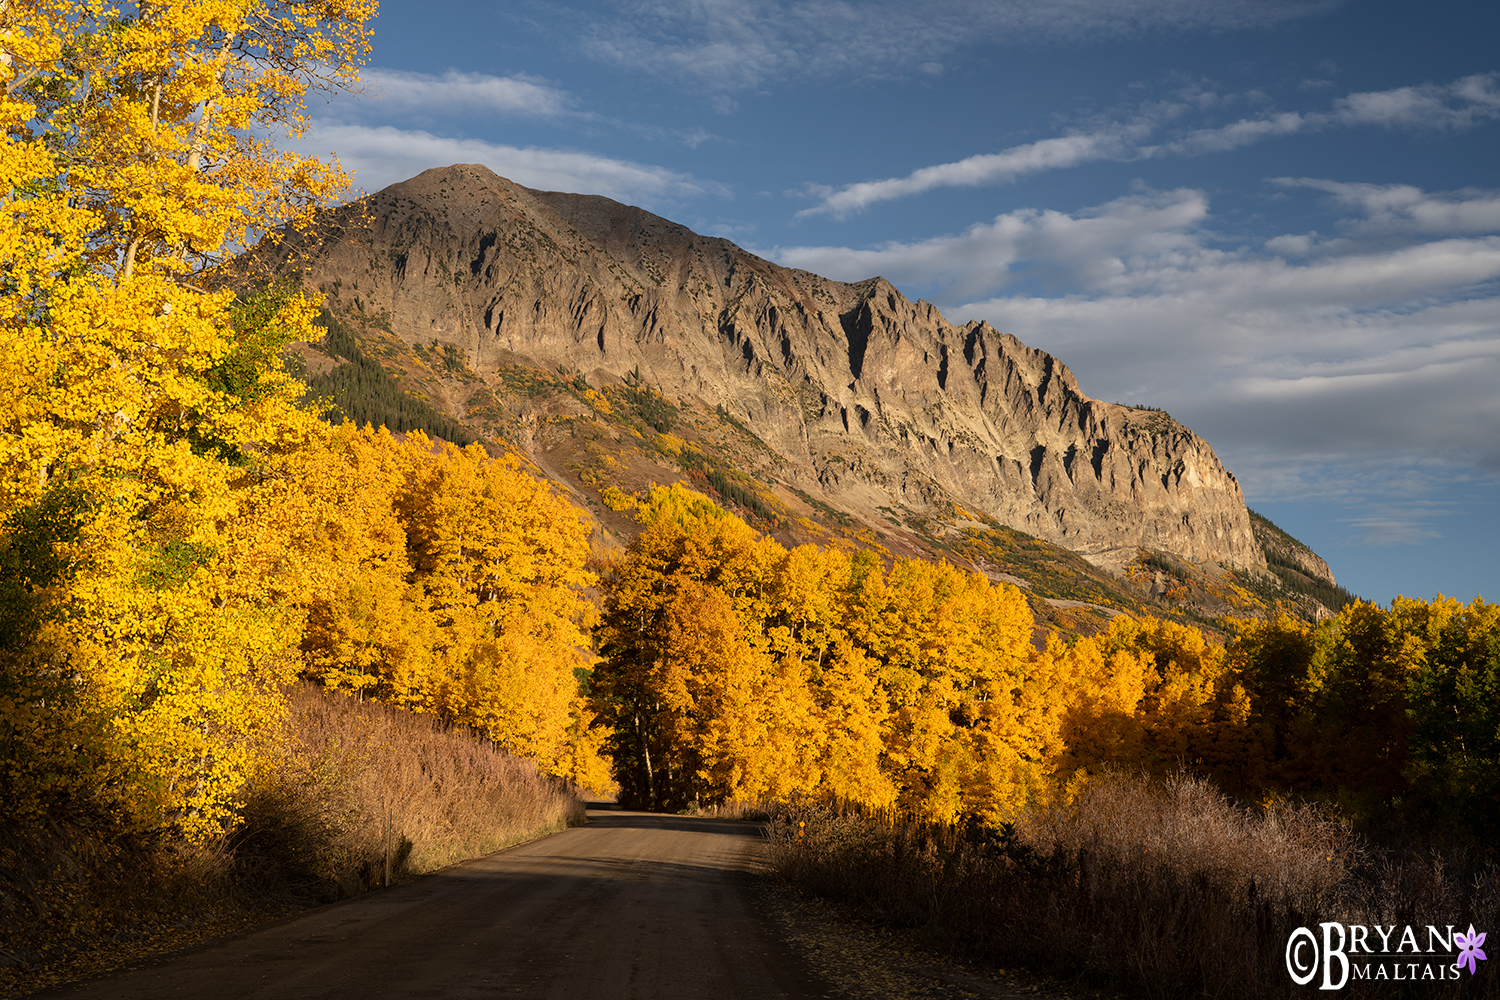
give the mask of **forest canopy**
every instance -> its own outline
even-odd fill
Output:
[[[1366,804],[1396,800],[1471,829],[1492,830],[1500,805],[1500,612],[1482,601],[1351,603],[1315,628],[1285,617],[1238,621],[1224,646],[1186,625],[1118,614],[1102,634],[1069,641],[1041,636],[1021,591],[952,565],[807,544],[789,549],[683,485],[657,487],[635,501],[642,531],[601,578],[589,570],[588,519],[514,457],[354,421],[332,426],[299,404],[305,388],[280,367],[285,345],[318,337],[317,303],[295,287],[205,291],[211,271],[239,249],[297,228],[344,183],[339,165],[277,150],[269,137],[300,134],[308,87],[354,85],[369,44],[369,0],[206,0],[116,8],[94,3],[6,0],[0,7],[0,176],[6,199],[0,232],[0,793],[8,832],[69,826],[211,844],[236,826],[247,781],[272,765],[287,684],[299,677],[469,726],[559,775],[597,789],[617,779],[627,802],[667,810],[725,799],[842,798],[935,820],[1001,822],[1029,803],[1057,797],[1109,764],[1160,774],[1188,766],[1248,799],[1302,791]],[[671,428],[678,412],[647,389],[632,386],[634,404],[655,429]],[[758,509],[714,467],[704,474],[723,495]]]
[[[997,825],[1110,767],[1165,776],[1187,767],[1242,798],[1265,801],[1290,792],[1342,800],[1358,812],[1404,797],[1408,808],[1458,828],[1491,830],[1500,809],[1500,608],[1483,602],[1396,600],[1389,610],[1358,601],[1315,628],[1284,614],[1231,621],[1232,641],[1213,644],[1194,626],[1119,613],[1102,634],[1063,642],[1054,634],[1034,642],[1034,619],[1018,589],[950,565],[805,545],[789,550],[681,485],[655,488],[634,503],[644,529],[606,579],[592,691],[624,797],[641,806],[670,810],[722,799],[837,798],[945,823],[969,816]]]

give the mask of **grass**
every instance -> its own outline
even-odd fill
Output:
[[[1027,967],[1042,974],[1133,996],[1279,998],[1298,992],[1285,969],[1285,947],[1292,930],[1326,921],[1366,925],[1414,925],[1425,939],[1425,925],[1492,928],[1500,914],[1500,874],[1492,863],[1459,850],[1416,844],[1374,850],[1345,823],[1309,805],[1279,805],[1263,811],[1238,806],[1201,779],[1181,777],[1162,783],[1116,772],[1094,778],[1071,804],[1034,809],[997,831],[980,825],[930,826],[823,805],[782,810],[769,827],[773,864],[798,889],[839,902],[865,918],[912,929],[931,943],[970,959]],[[1500,976],[1483,967],[1474,982],[1429,981],[1409,986],[1414,996],[1500,996]],[[1400,996],[1407,983],[1354,983],[1349,996]]]
[[[771,804],[760,801],[732,799],[722,802],[703,805],[695,803],[682,810],[681,815],[763,822],[772,819],[777,807]]]
[[[989,528],[968,527],[961,538],[952,541],[954,551],[974,562],[1023,578],[1030,582],[1037,593],[1051,597],[1092,602],[1118,608],[1135,609],[1141,604],[1123,592],[1118,580],[1091,565],[1079,555],[1011,528],[997,525]]]
[[[444,729],[431,715],[419,715],[303,685],[294,689],[289,700],[291,745],[280,766],[249,787],[243,823],[230,842],[242,855],[268,857],[270,871],[284,873],[313,864],[302,880],[314,901],[339,898],[374,888],[383,881],[387,822],[398,861],[396,875],[427,873],[462,859],[494,851],[583,820],[583,802],[569,786],[540,772],[536,766],[462,730]],[[266,850],[280,838],[288,839],[287,847]]]
[[[466,731],[443,728],[432,716],[416,715],[303,684],[288,690],[288,724],[274,738],[267,767],[247,784],[239,804],[239,822],[225,838],[207,845],[191,845],[163,833],[125,832],[102,817],[85,817],[41,831],[16,829],[0,819],[0,996],[13,996],[95,974],[143,956],[203,940],[310,906],[358,895],[386,884],[388,847],[394,881],[508,846],[583,821],[584,805],[577,790]]]

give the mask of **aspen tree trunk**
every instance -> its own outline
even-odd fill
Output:
[[[4,92],[7,96],[11,89],[10,73],[13,67],[13,57],[8,49],[0,42],[0,73],[4,73],[6,78],[4,82]],[[9,12],[10,0],[0,0],[0,26],[4,25],[6,16]]]
[[[635,717],[635,724],[642,751],[647,783],[647,800],[649,804],[655,805],[654,778],[651,762],[647,737],[643,730],[639,713]]]
[[[186,166],[195,174],[199,171],[213,114],[215,98],[211,96],[204,101],[203,109],[190,137]],[[227,69],[231,48],[237,35],[227,35],[214,58],[217,68],[214,77],[215,84],[221,86]],[[132,238],[127,246],[121,272],[120,283],[128,282],[132,276],[139,247],[143,239],[139,234]],[[163,82],[159,77],[153,97],[152,108],[153,133],[158,123],[159,109]]]
[[[214,98],[210,96],[205,102],[199,121],[195,126],[189,144],[189,153],[186,165],[194,174],[199,170],[206,143],[206,138],[212,117]],[[222,86],[232,45],[236,36],[230,35],[225,38],[215,58],[217,69],[215,76],[215,84]]]
[[[125,252],[119,284],[123,284],[129,281],[132,275],[138,248],[141,242],[141,237],[137,236],[131,239]]]

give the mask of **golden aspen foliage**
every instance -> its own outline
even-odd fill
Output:
[[[7,34],[49,34],[62,43],[43,64],[30,59],[15,91],[34,106],[20,134],[39,137],[52,152],[73,204],[89,212],[96,223],[88,234],[88,265],[124,283],[138,273],[186,274],[209,266],[279,227],[307,221],[315,207],[343,189],[346,180],[337,165],[273,148],[274,136],[300,136],[308,123],[303,99],[311,86],[352,87],[368,49],[374,0],[339,0],[311,3],[294,0],[172,0],[120,8],[92,0],[63,5],[7,0],[4,17],[26,19]]]
[[[895,785],[879,766],[884,749],[883,729],[889,714],[888,703],[874,676],[875,663],[849,639],[845,623],[848,591],[855,568],[850,556],[841,549],[802,545],[782,554],[760,607],[765,616],[762,628],[767,648],[779,660],[782,690],[796,693],[792,717],[775,730],[784,740],[810,727],[800,747],[790,748],[801,757],[804,784],[810,783],[817,792],[885,809],[895,803]],[[797,773],[788,765],[785,774]],[[795,691],[800,683],[806,694]]]
[[[821,549],[813,545],[801,545],[783,553],[775,569],[773,585],[765,592],[763,615],[768,624],[767,632],[776,654],[797,656],[819,667],[833,645],[845,636],[842,624],[844,613],[842,595],[848,585],[852,569],[849,555],[838,548]]]
[[[491,458],[479,444],[464,448],[431,442],[419,431],[408,436],[405,457],[407,473],[397,509],[406,530],[415,579],[439,638],[433,675],[420,695],[445,717],[474,726],[513,751],[532,758],[554,774],[563,771],[580,672],[588,672],[592,607],[581,591],[594,580],[583,568],[588,556],[588,526],[578,512],[548,485],[523,472],[516,457]]]
[[[23,813],[104,812],[130,825],[171,826],[195,841],[219,834],[231,819],[230,798],[250,766],[259,734],[278,717],[275,689],[296,670],[297,614],[264,599],[263,587],[234,573],[232,526],[262,503],[262,462],[277,450],[316,433],[274,360],[285,341],[310,333],[311,307],[301,296],[269,293],[244,302],[185,284],[181,278],[269,226],[288,220],[325,189],[320,166],[270,152],[249,130],[297,126],[301,87],[316,73],[352,74],[364,50],[365,6],[302,8],[292,17],[274,17],[264,5],[202,2],[140,6],[127,16],[107,5],[7,1],[0,5],[0,184],[6,203],[0,218],[0,516],[14,602],[5,624],[3,723],[5,798]],[[72,746],[72,755],[53,754],[49,740]]]
[[[352,86],[368,47],[370,0],[172,0],[129,7],[0,0],[0,186],[6,204],[0,226],[0,564],[0,789],[14,822],[90,814],[127,827],[164,830],[204,843],[235,823],[236,796],[281,719],[283,686],[299,673],[471,726],[558,774],[607,785],[583,691],[590,665],[587,530],[577,512],[508,457],[355,427],[330,428],[295,405],[303,389],[280,370],[279,353],[290,340],[316,338],[313,303],[290,289],[206,292],[214,265],[271,234],[293,232],[344,180],[337,166],[274,149],[273,140],[302,132],[309,86]]]
[[[819,710],[808,664],[795,656],[765,657],[758,688],[759,708],[767,735],[759,745],[746,748],[746,757],[757,765],[760,781],[756,796],[765,800],[783,801],[825,790],[827,785],[821,763],[826,753],[823,748],[831,736]]]
[[[1032,617],[1019,591],[1009,585],[991,585],[984,577],[943,564],[899,559],[882,580],[877,567],[870,567],[857,583],[849,633],[879,665],[876,673],[890,709],[886,732],[886,767],[899,787],[901,807],[942,821],[966,812],[994,813],[1015,797],[1015,782],[1023,779],[1016,765],[1030,753],[1017,727],[1022,722],[1016,708],[1027,701],[1033,679],[1030,666]]]
[[[703,766],[696,747],[682,745],[684,734],[693,731],[694,691],[687,673],[697,667],[675,657],[672,640],[695,642],[705,635],[735,635],[743,641],[743,625],[735,620],[726,626],[754,538],[754,531],[700,494],[679,486],[655,487],[636,510],[644,527],[613,571],[596,639],[604,660],[595,669],[591,683],[597,717],[610,732],[607,744],[625,800],[655,807],[677,807],[694,800],[707,776],[699,776]],[[737,696],[741,690],[727,673],[748,653],[749,645],[710,667],[719,669],[723,697]],[[702,585],[728,585],[710,601]]]
[[[747,798],[762,792],[764,777],[749,751],[764,744],[768,731],[757,688],[765,666],[745,638],[743,626],[727,593],[687,578],[674,588],[665,606],[663,655],[655,672],[656,712],[652,721],[665,737],[656,765],[657,783],[683,800]]]
[[[596,670],[594,690],[625,794],[634,801],[670,807],[703,797],[829,795],[948,820],[966,811],[997,814],[1047,777],[1039,752],[1057,743],[1055,731],[1039,738],[1030,732],[1045,694],[1035,685],[1030,663],[1031,615],[1018,591],[944,564],[899,560],[888,573],[874,555],[803,546],[788,552],[691,490],[658,486],[638,507],[646,527],[611,576],[599,638],[604,661]]]
[[[1133,651],[1150,664],[1145,669],[1146,682],[1138,713],[1142,730],[1139,759],[1124,762],[1160,775],[1203,763],[1206,757],[1212,756],[1215,731],[1224,714],[1223,701],[1232,696],[1224,687],[1228,670],[1223,647],[1208,642],[1197,628],[1147,617],[1138,622],[1126,615],[1118,615],[1101,638],[1107,651]]]
[[[1144,756],[1144,738],[1140,706],[1155,672],[1154,664],[1134,649],[1113,648],[1098,637],[1082,637],[1068,648],[1055,643],[1047,652],[1060,660],[1060,675],[1066,679],[1061,692],[1068,706],[1062,732],[1067,745],[1064,769],[1069,774],[1081,768],[1093,770],[1104,764],[1138,764]]]
[[[822,734],[817,764],[823,776],[820,789],[839,799],[856,801],[881,810],[895,805],[897,795],[896,784],[881,765],[884,748],[884,728],[889,708],[875,676],[875,664],[858,646],[842,640],[827,655],[813,687]]]
[[[254,339],[281,340],[306,317],[297,300],[287,300],[235,329],[238,312],[225,296],[201,296],[144,275],[125,289],[78,281],[50,296],[46,325],[7,330],[7,346],[29,366],[23,377],[6,383],[19,405],[8,407],[0,450],[8,547],[33,547],[56,565],[54,574],[22,584],[35,615],[11,638],[25,684],[58,683],[109,723],[103,757],[134,776],[108,786],[130,790],[124,808],[145,823],[169,822],[193,838],[213,836],[228,818],[226,798],[245,773],[254,733],[275,719],[274,700],[264,693],[291,675],[296,625],[281,609],[229,582],[217,564],[230,555],[228,530],[258,500],[254,467],[266,438],[296,437],[312,419],[293,410],[291,383],[273,370],[247,381],[234,378],[235,352]],[[38,533],[21,530],[39,510],[55,509],[68,496],[68,515]]]
[[[359,693],[373,689],[386,674],[424,673],[431,638],[428,623],[412,599],[406,531],[395,510],[404,470],[398,459],[401,446],[386,432],[362,431],[347,423],[328,430],[325,446],[300,449],[287,458],[284,476],[278,478],[278,504],[262,519],[242,525],[247,545],[257,547],[255,572],[278,588],[277,599],[306,611],[301,646],[304,672],[327,686]]]
[[[611,729],[610,746],[623,792],[630,800],[666,807],[725,797],[782,797],[814,787],[818,773],[806,747],[821,731],[812,721],[813,700],[799,662],[789,660],[764,625],[776,570],[787,553],[702,495],[679,486],[656,487],[637,509],[644,528],[614,572],[598,636],[605,661],[595,669],[593,685],[599,717]]]
[[[1238,622],[1227,649],[1188,624],[1119,614],[1099,635],[1032,646],[1033,619],[1019,591],[949,565],[803,546],[788,551],[693,491],[673,485],[631,502],[645,528],[607,578],[592,702],[627,801],[674,809],[706,799],[832,797],[946,823],[967,815],[992,824],[1012,819],[1032,803],[1074,794],[1092,774],[1111,766],[1162,776],[1187,770],[1210,774],[1230,791],[1252,797],[1291,792],[1387,795],[1444,763],[1470,814],[1500,818],[1500,782],[1488,777],[1497,761],[1495,693],[1500,691],[1500,614],[1489,605],[1397,600],[1390,611],[1356,603],[1316,628],[1283,616]]]
[[[284,496],[281,556],[262,555],[264,571],[292,584],[284,599],[307,614],[301,645],[307,672],[328,686],[345,688],[473,728],[558,775],[587,771],[597,784],[600,770],[577,745],[580,735],[587,744],[579,677],[590,668],[588,628],[594,611],[582,592],[594,579],[585,569],[588,529],[576,511],[545,484],[526,473],[514,457],[493,458],[478,444],[462,449],[415,432],[399,440],[387,431],[343,425],[328,430],[328,447],[298,453],[289,460],[290,481],[307,483]],[[277,538],[270,525],[256,525],[255,537]],[[282,559],[301,559],[295,566],[280,568]]]
[[[582,790],[598,794],[613,794],[617,788],[610,762],[606,754],[607,734],[603,725],[597,723],[597,716],[588,697],[588,682],[585,680],[575,701],[571,715],[567,741],[565,746],[566,754],[558,773]]]
[[[1057,659],[1066,675],[1061,688],[1069,694],[1064,731],[1068,748],[1062,770],[1069,773],[1111,765],[1162,776],[1188,769],[1209,771],[1227,784],[1241,783],[1260,746],[1250,729],[1250,698],[1223,646],[1208,642],[1196,628],[1149,617],[1139,620],[1119,614],[1102,634],[1077,640],[1069,649],[1055,642],[1045,655]]]

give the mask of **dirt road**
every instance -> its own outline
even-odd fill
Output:
[[[745,822],[591,810],[589,825],[221,942],[204,946],[144,968],[51,991],[45,996],[95,1000],[365,1000],[369,998],[494,998],[665,1000],[807,998],[823,995],[809,974],[753,910],[745,890],[756,847],[756,828]]]

